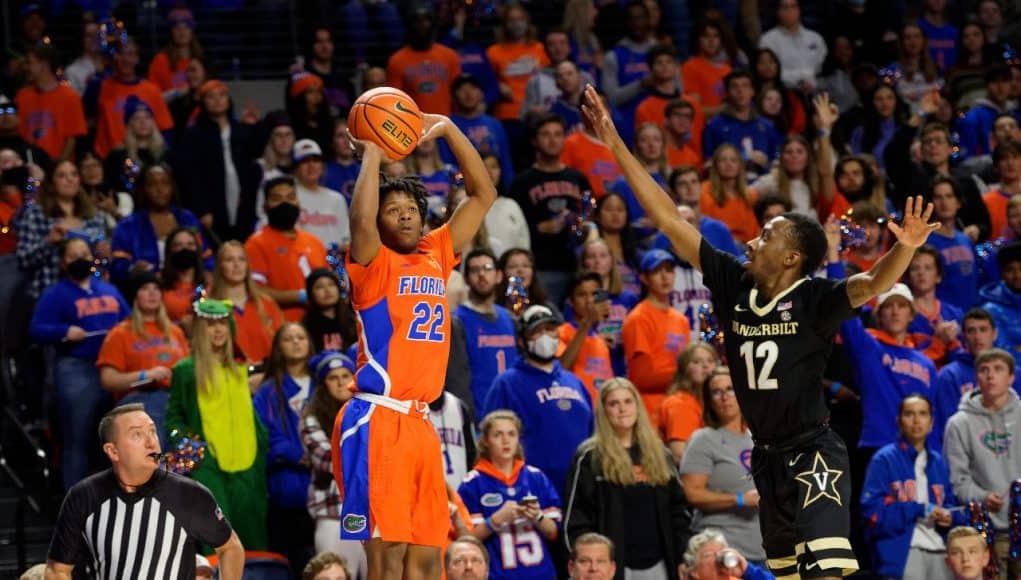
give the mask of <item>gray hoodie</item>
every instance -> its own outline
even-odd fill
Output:
[[[981,394],[977,389],[962,398],[957,412],[948,420],[944,440],[944,453],[950,470],[951,482],[956,496],[963,502],[974,500],[982,501],[989,492],[998,493],[1005,499],[1002,510],[989,513],[997,530],[1008,529],[1009,495],[1011,482],[1021,477],[1021,441],[1017,440],[1021,423],[1021,400],[1013,389],[1009,389],[1010,398],[1006,405],[996,412],[983,407]]]

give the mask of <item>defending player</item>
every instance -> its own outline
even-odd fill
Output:
[[[742,265],[737,259],[712,247],[678,213],[674,204],[627,149],[594,89],[587,87],[582,112],[600,139],[610,147],[639,202],[669,239],[678,255],[702,272],[726,336],[726,348],[739,403],[753,434],[752,472],[760,495],[760,523],[770,569],[779,578],[838,578],[859,568],[848,539],[849,529],[850,478],[847,452],[840,438],[829,429],[821,379],[839,322],[855,315],[855,309],[891,287],[905,271],[915,250],[939,224],[927,224],[933,210],[932,203],[923,211],[922,198],[908,199],[902,225],[888,224],[898,243],[868,271],[841,281],[809,277],[825,258],[826,237],[818,222],[795,213],[786,213],[766,223],[759,237],[747,243],[748,262]],[[826,115],[831,109],[824,95],[818,106]]]
[[[344,497],[340,537],[365,541],[370,579],[440,578],[440,548],[445,542],[450,521],[439,440],[427,416],[429,402],[441,395],[449,351],[450,314],[444,286],[456,262],[455,256],[475,235],[496,194],[480,156],[464,134],[444,116],[423,114],[424,132],[421,142],[445,137],[463,172],[468,197],[444,226],[423,235],[428,193],[416,177],[379,181],[383,151],[373,143],[351,139],[363,151],[362,166],[354,188],[350,212],[352,238],[346,264],[352,284],[352,304],[357,314],[359,337],[357,392],[341,411],[334,426],[335,474]]]

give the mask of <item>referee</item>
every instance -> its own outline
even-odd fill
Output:
[[[111,461],[111,468],[86,478],[70,489],[62,504],[49,550],[45,580],[71,579],[75,565],[85,565],[87,577],[96,579],[149,578],[159,580],[191,580],[195,578],[196,542],[214,546],[220,562],[220,579],[241,580],[244,564],[244,548],[209,491],[199,483],[159,468],[160,446],[155,425],[141,404],[129,404],[113,409],[100,420],[99,433],[103,450]]]

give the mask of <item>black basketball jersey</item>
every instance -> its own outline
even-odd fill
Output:
[[[828,416],[821,380],[839,323],[855,315],[846,292],[846,282],[807,277],[799,280],[769,301],[759,295],[740,262],[730,254],[717,250],[703,239],[699,251],[705,285],[712,291],[713,303],[721,328],[724,332],[727,357],[740,408],[757,440],[780,440],[799,434],[827,420]]]

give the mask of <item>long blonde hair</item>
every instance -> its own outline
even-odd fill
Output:
[[[597,245],[601,245],[605,247],[610,255],[610,270],[608,276],[609,282],[606,290],[612,296],[617,296],[621,294],[623,290],[623,284],[621,275],[617,266],[617,261],[614,257],[606,241],[602,238],[595,238],[586,241],[583,245],[579,255],[578,266],[578,272],[588,269],[583,266],[586,253],[590,247]]]
[[[479,439],[477,443],[478,454],[481,459],[491,460],[489,447],[486,438],[490,430],[496,421],[505,420],[512,422],[517,430],[519,437],[518,445],[514,455],[515,459],[524,460],[524,451],[520,439],[522,431],[522,423],[519,417],[515,412],[505,409],[498,409],[487,414],[479,425]]]
[[[641,158],[639,154],[638,142],[642,133],[646,131],[654,131],[658,133],[660,137],[662,145],[660,156],[656,159],[658,171],[664,179],[669,175],[669,167],[666,154],[667,142],[667,137],[663,127],[654,123],[648,122],[641,125],[635,129],[634,138],[634,143],[632,151],[636,158],[641,159],[644,165],[645,160]]]
[[[595,53],[601,52],[600,43],[595,33],[584,25],[588,17],[586,13],[592,8],[593,0],[568,0],[563,13],[562,28],[577,45],[579,49]]]
[[[222,387],[218,383],[216,372],[217,367],[222,367],[226,373],[232,375],[236,378],[241,375],[244,368],[236,362],[234,355],[233,332],[228,333],[227,340],[222,351],[218,353],[214,352],[206,333],[209,320],[201,316],[195,316],[192,331],[192,352],[198,388],[209,391],[216,387]],[[229,317],[226,322],[230,324]]]
[[[719,173],[717,166],[720,158],[723,152],[729,150],[736,154],[738,161],[738,174],[736,180],[737,195],[748,205],[752,205],[751,197],[748,192],[748,188],[745,165],[740,153],[736,147],[728,143],[723,143],[713,152],[709,173],[710,193],[713,199],[718,206],[722,206],[725,204],[727,195],[723,185],[723,181]]]
[[[137,296],[132,305],[132,309],[130,317],[130,324],[133,332],[138,336],[145,338],[149,338],[145,331],[145,326],[144,315],[138,306]],[[162,299],[157,308],[155,315],[155,321],[164,339],[169,340],[172,323],[168,315]],[[155,280],[153,283],[158,284]]]
[[[596,458],[606,479],[616,485],[627,486],[637,483],[630,455],[615,434],[607,416],[605,407],[608,396],[615,391],[624,389],[635,399],[637,420],[633,428],[633,443],[638,445],[641,458],[641,467],[651,484],[658,486],[666,485],[674,475],[667,462],[663,443],[652,427],[640,395],[636,388],[627,378],[615,377],[605,382],[599,392],[595,413],[595,435],[584,442],[581,447],[594,450]]]
[[[813,208],[818,205],[819,196],[823,193],[819,191],[820,180],[814,151],[809,142],[799,134],[786,137],[780,148],[780,157],[785,149],[792,144],[800,144],[806,150],[806,164],[802,174],[802,179],[809,189]],[[782,162],[778,162],[773,171],[775,176],[777,189],[777,196],[792,204],[791,193],[791,186],[793,179],[783,167]]]
[[[144,142],[140,141],[131,130],[126,128],[124,142],[124,148],[128,157],[133,160],[140,162],[139,153],[140,148],[145,148],[149,150],[154,160],[158,161],[162,159],[166,150],[166,143],[151,113],[149,122],[152,124],[152,130],[148,139]]]
[[[229,248],[240,248],[248,263],[248,257],[243,245],[238,240],[229,240],[221,245],[216,254],[216,265],[213,272],[213,282],[210,291],[210,297],[219,300],[227,299],[225,288],[228,285],[222,274],[222,265],[224,261],[224,255]],[[272,331],[273,321],[267,313],[263,304],[263,293],[254,282],[251,276],[250,264],[246,268],[245,279],[243,283],[249,301],[253,303],[264,326]]]

